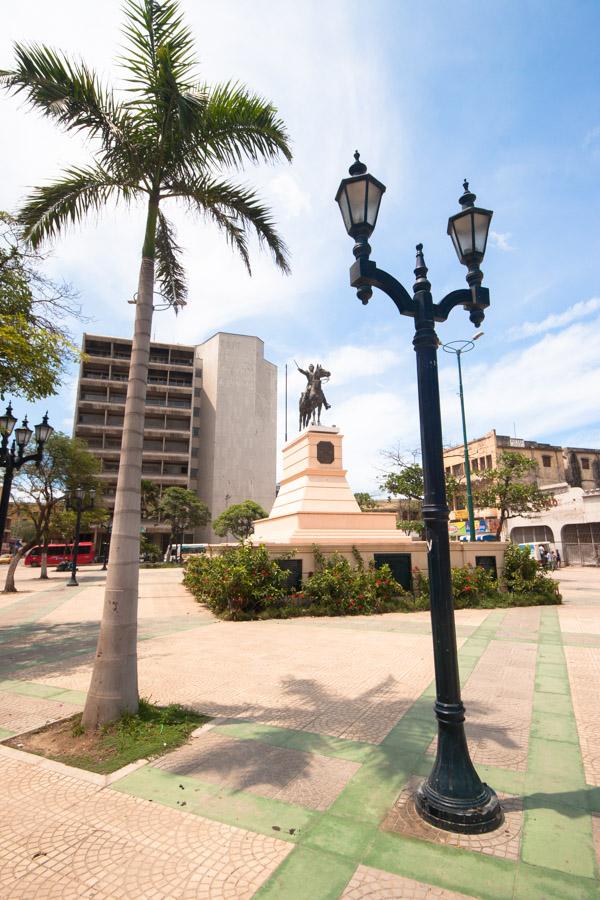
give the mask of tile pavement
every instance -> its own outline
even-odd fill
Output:
[[[190,601],[170,570],[143,573],[140,610],[140,679],[142,692],[164,701],[176,700],[223,718],[187,745],[105,789],[1,755],[0,778],[6,810],[0,825],[0,897],[283,898],[528,898],[597,896],[600,843],[600,802],[594,737],[600,729],[593,695],[599,667],[598,648],[580,644],[600,636],[600,610],[586,587],[586,605],[578,606],[577,581],[569,572],[570,593],[564,608],[460,611],[457,616],[471,752],[481,775],[500,791],[505,809],[505,825],[492,835],[464,838],[439,831],[415,818],[410,801],[417,779],[429,770],[434,729],[431,715],[432,669],[427,615],[391,615],[369,619],[220,624]],[[96,574],[84,576],[77,597],[56,581],[0,606],[0,635],[9,664],[0,673],[0,733],[16,732],[80,708],[87,687],[102,593]]]

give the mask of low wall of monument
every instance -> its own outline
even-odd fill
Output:
[[[318,549],[326,556],[337,553],[353,561],[357,549],[366,565],[372,562],[378,563],[388,562],[393,570],[398,566],[398,571],[413,572],[415,568],[427,573],[427,546],[425,541],[410,540],[402,541],[395,540],[388,543],[380,539],[370,543],[366,533],[359,544],[350,542],[319,542]],[[504,542],[466,542],[450,541],[451,564],[452,568],[481,565],[501,575],[505,551],[508,544]],[[315,572],[314,544],[303,544],[288,545],[277,543],[261,542],[267,549],[270,557],[276,559],[284,556],[299,561],[302,580],[308,577]],[[232,543],[209,545],[207,552],[212,555],[222,552],[226,547],[239,546]]]

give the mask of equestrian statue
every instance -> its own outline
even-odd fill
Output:
[[[323,405],[327,411],[330,407],[322,390],[322,380],[328,380],[332,374],[318,363],[316,367],[312,364],[308,365],[308,370],[303,369],[294,361],[299,372],[305,375],[307,379],[307,385],[305,391],[300,395],[299,406],[299,430],[303,430],[310,424],[321,424],[321,412]]]

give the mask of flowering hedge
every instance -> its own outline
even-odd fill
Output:
[[[376,569],[373,563],[365,565],[358,551],[353,551],[354,563],[339,553],[326,557],[314,546],[315,570],[303,583],[301,590],[289,592],[289,574],[270,558],[265,547],[241,546],[228,549],[216,556],[190,556],[185,565],[184,583],[195,597],[222,618],[232,619],[283,618],[307,615],[319,616],[364,615],[386,612],[429,609],[429,583],[427,575],[417,568],[413,568],[413,593],[407,592],[394,579],[388,565]],[[558,585],[549,576],[541,572],[524,551],[508,546],[502,586],[492,574],[480,567],[466,566],[452,570],[452,584],[455,608],[483,608],[561,603]]]

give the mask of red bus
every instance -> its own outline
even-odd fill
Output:
[[[50,566],[56,565],[64,561],[73,561],[73,544],[49,544],[47,554],[47,564]],[[92,542],[85,542],[83,541],[79,544],[77,556],[77,566],[93,563],[95,558],[94,545]],[[42,548],[39,546],[35,546],[27,552],[25,559],[24,564],[29,566],[36,567],[41,565]]]

